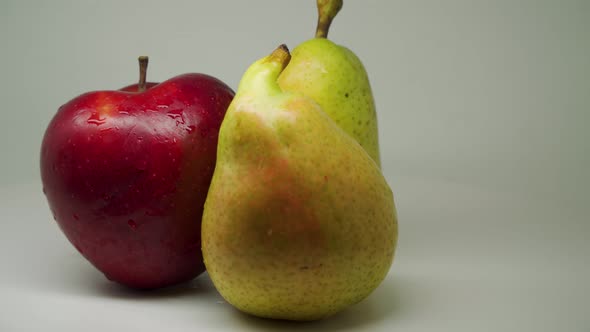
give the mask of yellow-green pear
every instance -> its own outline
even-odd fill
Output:
[[[290,63],[279,77],[278,81],[281,88],[286,91],[300,92],[316,101],[333,120],[350,135],[357,140],[360,144],[376,162],[380,165],[377,118],[373,96],[367,73],[362,63],[356,55],[346,47],[338,45],[327,39],[328,30],[332,21],[342,6],[344,0],[317,0],[318,14],[318,22],[316,30],[316,37],[302,43],[293,50]]]
[[[392,192],[376,163],[354,139],[343,131],[313,100],[301,94],[282,91],[276,80],[291,58],[288,49],[282,45],[271,54],[253,63],[241,79],[237,93],[226,114],[220,130],[216,166],[205,205],[202,226],[202,248],[206,266],[211,279],[223,298],[243,312],[262,317],[292,320],[316,320],[333,314],[365,298],[382,282],[392,264],[397,238],[397,221]]]

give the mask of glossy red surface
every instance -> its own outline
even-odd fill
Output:
[[[134,288],[157,288],[189,280],[204,271],[200,246],[200,228],[203,206],[215,165],[218,132],[226,110],[233,97],[233,91],[219,80],[203,74],[184,74],[159,84],[150,83],[146,92],[99,91],[83,94],[62,106],[48,126],[41,148],[41,175],[45,193],[55,219],[69,240],[90,262],[110,279]],[[134,91],[132,86],[123,89]]]

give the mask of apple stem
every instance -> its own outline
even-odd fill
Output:
[[[148,56],[140,56],[138,57],[139,67],[139,73],[138,92],[142,92],[146,90],[146,85],[147,79],[146,81],[148,63],[149,61]]]
[[[329,29],[332,22],[334,18],[339,12],[343,5],[343,0],[317,0],[318,18],[315,38],[327,38]]]

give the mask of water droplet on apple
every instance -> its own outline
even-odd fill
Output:
[[[147,167],[147,160],[142,160],[144,159],[140,160],[139,161],[135,167],[139,170],[142,171],[146,169]]]
[[[133,230],[136,230],[138,225],[137,224],[134,220],[130,219],[129,219],[127,223],[128,223],[129,227]]]
[[[129,115],[129,112],[120,110],[119,112],[120,113],[118,114]]]
[[[184,110],[170,110],[169,112],[168,110],[167,116],[173,119],[177,119],[181,117],[182,117],[183,111]]]
[[[177,143],[177,140],[174,136],[173,141],[173,143]]]
[[[170,106],[164,105],[157,105],[157,108],[164,109],[166,109]]]
[[[179,110],[172,110],[168,111],[167,116],[171,118],[176,120],[176,124],[177,126],[185,123],[185,120],[183,116],[183,110],[181,109],[177,109]]]
[[[105,123],[106,122],[106,118],[101,118],[99,113],[97,112],[93,112],[89,118],[88,117],[87,123],[92,124],[99,126]]]
[[[74,213],[73,215],[72,215],[75,220],[79,220],[79,216],[78,215]]]
[[[193,125],[188,125],[186,129],[189,134],[193,133],[195,131],[196,127]]]

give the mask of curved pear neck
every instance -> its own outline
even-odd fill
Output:
[[[281,93],[282,91],[277,82],[279,76],[288,64],[291,58],[288,48],[283,43],[269,55],[257,61],[248,68],[241,80],[238,87],[238,94],[244,93],[265,94],[269,95]]]

